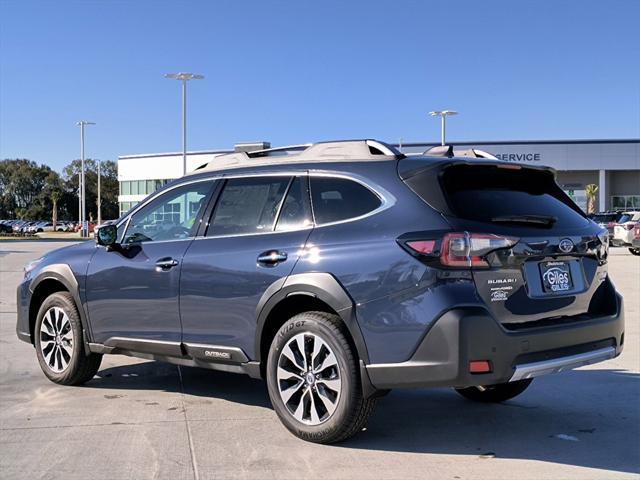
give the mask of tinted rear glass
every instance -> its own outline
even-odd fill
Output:
[[[509,169],[478,165],[456,165],[448,168],[444,171],[441,182],[447,201],[453,214],[458,217],[481,222],[496,222],[497,218],[530,216],[555,218],[556,225],[566,227],[575,227],[584,226],[588,221],[578,208],[556,183],[550,172],[528,169]]]
[[[217,202],[213,219],[206,234],[207,236],[234,235],[273,231],[275,221],[278,210],[290,181],[290,177],[250,177],[232,179],[228,180],[220,197]]]
[[[595,214],[597,215],[593,215],[592,220],[597,223],[603,223],[612,222],[616,220],[617,216],[618,215],[612,214]]]
[[[348,179],[325,177],[311,177],[310,181],[314,216],[316,224],[322,224],[344,220],[361,216],[374,210],[381,205],[381,201],[377,195],[359,183]]]

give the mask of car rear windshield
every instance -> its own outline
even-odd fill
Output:
[[[453,165],[445,169],[441,178],[441,185],[448,204],[454,216],[474,221],[507,224],[525,224],[532,227],[549,227],[555,224],[564,227],[582,227],[589,222],[576,204],[562,191],[550,171],[521,168],[506,168],[493,165],[465,165]]]
[[[616,221],[617,215],[615,214],[595,214],[597,215],[593,215],[592,220],[597,223],[605,223],[612,222]]]

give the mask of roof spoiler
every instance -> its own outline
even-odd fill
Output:
[[[498,158],[491,154],[485,151],[477,149],[457,149],[452,145],[440,145],[427,150],[422,154],[425,156],[448,157],[448,158],[457,157],[465,157],[489,159],[494,160],[498,160]]]

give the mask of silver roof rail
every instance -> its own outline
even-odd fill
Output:
[[[387,160],[399,158],[402,154],[394,148],[382,142],[374,140],[346,140],[342,141],[336,141],[278,147],[250,152],[236,152],[216,157],[206,164],[198,168],[197,172],[222,170],[234,168],[292,163],[315,162],[360,161]]]

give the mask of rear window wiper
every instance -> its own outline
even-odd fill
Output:
[[[504,216],[500,216],[494,217],[490,220],[495,223],[521,223],[543,225],[548,226],[552,225],[557,222],[558,218],[554,216],[538,215],[506,215]]]

